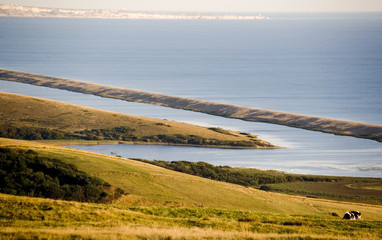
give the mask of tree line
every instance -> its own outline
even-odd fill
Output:
[[[27,150],[7,148],[0,148],[0,192],[7,194],[58,199],[79,201],[82,202],[107,202],[117,198],[123,194],[123,190],[114,188],[101,179],[95,177],[89,176],[84,172],[78,170],[74,165],[65,163],[58,159],[39,156],[38,153],[32,150]]]
[[[267,184],[271,184],[289,182],[295,182],[299,181],[304,182],[335,182],[343,180],[345,177],[311,175],[290,174],[274,170],[263,170],[248,168],[235,168],[228,166],[217,166],[204,162],[174,161],[149,160],[135,159],[136,160],[148,163],[168,169],[189,174],[211,179],[214,180],[227,182],[241,185],[249,187],[249,186],[259,188],[263,190],[271,190]]]
[[[122,141],[145,142],[149,142],[173,144],[186,144],[208,146],[220,146],[243,147],[252,147],[265,144],[254,140],[231,141],[227,140],[209,139],[194,135],[173,134],[169,135],[160,134],[156,135],[139,136],[133,128],[123,126],[106,129],[95,129],[87,130],[89,129],[71,132],[65,132],[65,131],[47,128],[29,127],[22,126],[18,127],[9,125],[0,126],[0,137],[16,139],[33,140],[70,140],[74,139],[89,140],[113,140]]]

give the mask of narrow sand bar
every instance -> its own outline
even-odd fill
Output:
[[[291,113],[260,109],[235,105],[193,99],[162,94],[153,93],[102,85],[42,75],[4,69],[0,69],[0,80],[12,81],[47,87],[100,96],[110,98],[120,99],[128,101],[146,103],[187,110],[195,111],[223,117],[241,119],[243,120],[276,124],[316,131],[356,137],[370,139],[382,142],[382,126],[370,124],[339,120]]]

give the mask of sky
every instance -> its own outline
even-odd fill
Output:
[[[0,0],[0,4],[10,4],[28,6],[63,8],[107,9],[119,9],[157,11],[186,11],[209,12],[382,12],[382,0]]]

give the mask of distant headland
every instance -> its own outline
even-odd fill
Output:
[[[382,126],[370,124],[318,117],[292,113],[275,111],[214,102],[181,97],[121,88],[90,83],[61,78],[4,69],[0,69],[0,80],[12,81],[47,87],[60,89],[111,98],[119,99],[134,102],[148,103],[162,106],[199,112],[230,118],[235,118],[250,121],[269,123],[334,134],[352,136],[362,138],[370,139],[382,142]]]
[[[141,19],[186,20],[265,20],[271,18],[264,16],[238,15],[220,14],[198,13],[188,13],[160,12],[138,11],[123,10],[103,9],[76,9],[54,8],[31,7],[27,6],[8,5],[0,4],[0,17],[26,17],[49,18],[85,18],[108,19]]]

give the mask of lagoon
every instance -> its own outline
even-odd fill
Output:
[[[135,21],[80,19],[42,19],[0,18],[0,67],[4,68],[68,78],[96,83],[239,105],[376,124],[382,124],[382,68],[382,15],[367,15],[353,16],[290,17],[269,21],[244,22],[216,21]],[[382,177],[382,143],[350,137],[344,137],[273,125],[257,123],[211,116],[199,113],[128,102],[15,83],[0,81],[0,90],[51,99],[118,112],[182,121],[207,126],[216,126],[256,134],[260,137],[284,148],[276,150],[238,150],[159,146],[117,145],[112,150],[102,146],[87,147],[89,151],[99,151],[108,154],[115,152],[124,157],[171,160],[207,161],[214,164],[273,169],[299,173]]]
[[[217,165],[226,165],[238,167],[246,167],[266,169],[274,169],[294,173],[326,175],[336,175],[374,177],[382,177],[382,144],[371,140],[340,136],[270,124],[243,121],[236,119],[228,119],[189,111],[172,109],[148,104],[135,103],[54,89],[40,87],[12,82],[0,81],[0,89],[9,92],[52,99],[106,110],[150,117],[180,121],[205,126],[219,127],[256,134],[261,138],[284,148],[281,149],[264,150],[250,149],[230,149],[153,145],[127,145],[123,144],[113,145],[95,145],[91,146],[83,145],[67,146],[69,147],[111,155],[116,154],[126,158],[142,158],[142,159],[175,161],[179,160],[196,161],[203,161]]]

